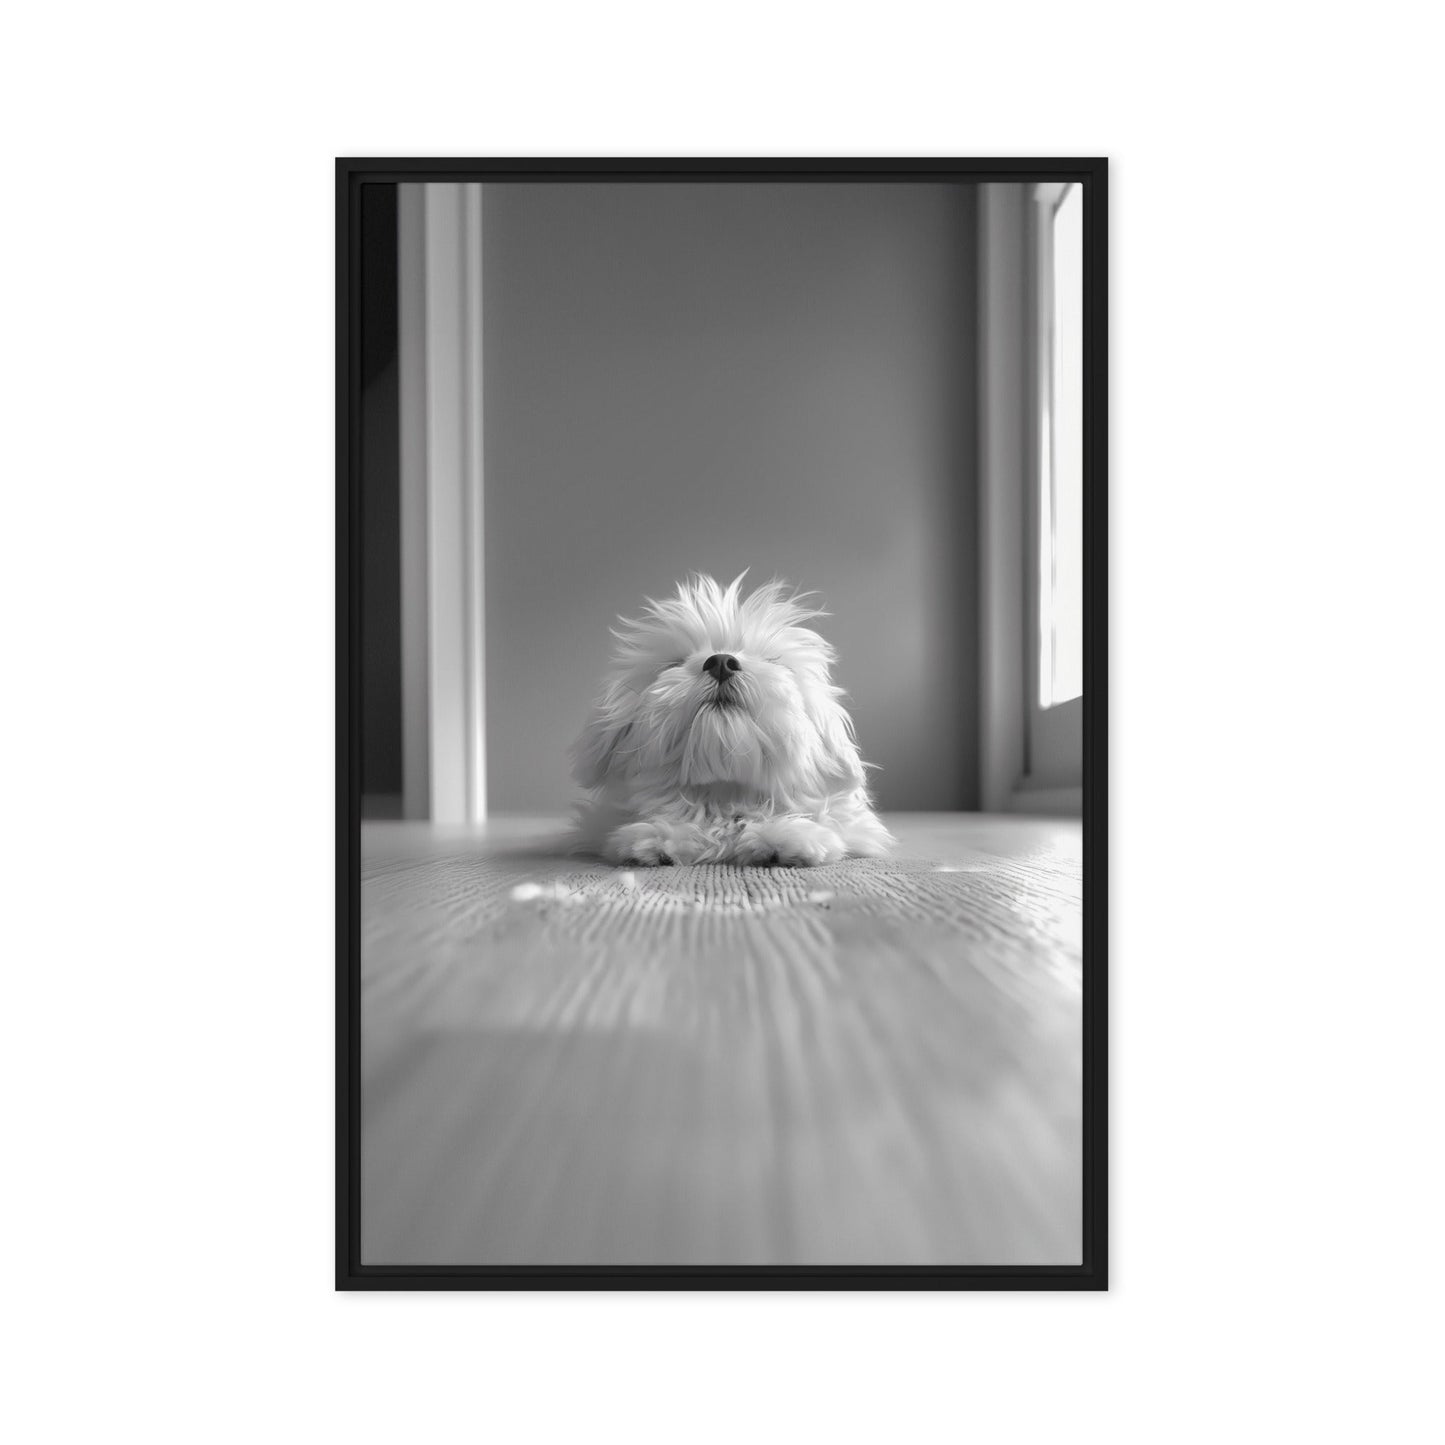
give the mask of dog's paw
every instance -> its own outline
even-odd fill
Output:
[[[735,860],[747,866],[810,867],[841,861],[846,851],[840,837],[832,830],[805,818],[771,819],[746,827],[737,842],[734,852]]]
[[[604,850],[607,861],[620,866],[635,866],[651,867],[671,865],[674,860],[668,850],[668,841],[663,832],[650,823],[627,824],[615,830],[608,838]]]
[[[688,830],[653,821],[644,821],[621,826],[609,836],[602,852],[608,862],[621,866],[657,867],[692,861],[697,852],[696,841]]]

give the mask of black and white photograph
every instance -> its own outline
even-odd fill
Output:
[[[376,162],[338,161],[339,568],[340,945],[338,1284],[345,1288],[545,1283],[1104,1288],[1104,587],[1106,162]]]

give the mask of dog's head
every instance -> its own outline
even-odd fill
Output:
[[[779,802],[815,799],[861,787],[865,780],[850,721],[829,678],[834,649],[806,623],[824,614],[779,580],[741,596],[741,575],[724,590],[712,578],[697,576],[679,585],[674,597],[648,602],[642,615],[613,629],[618,645],[606,684],[574,749],[574,777],[584,786],[675,788],[682,793],[711,788],[757,793]]]

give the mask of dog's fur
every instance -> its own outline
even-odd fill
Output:
[[[578,846],[618,865],[713,863],[802,866],[886,853],[894,841],[872,810],[851,722],[829,677],[835,651],[805,623],[824,614],[777,580],[741,597],[741,575],[724,590],[709,577],[694,576],[663,602],[648,600],[643,616],[612,630],[618,644],[611,673],[573,750],[573,777],[592,793],[580,809]],[[732,654],[741,670],[721,681],[703,670],[712,654]]]

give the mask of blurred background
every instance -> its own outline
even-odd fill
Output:
[[[574,797],[566,756],[608,662],[610,625],[690,572],[785,579],[821,594],[863,753],[883,810],[1078,812],[1081,680],[1080,254],[1076,187],[914,183],[367,185],[362,211],[362,770],[366,814],[465,822],[498,813],[559,814]]]

